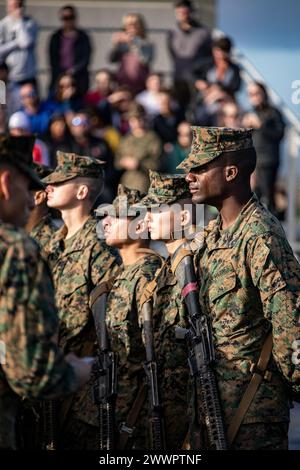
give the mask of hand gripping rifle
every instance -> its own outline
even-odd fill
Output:
[[[181,249],[175,258],[172,264],[172,269],[182,290],[181,293],[186,305],[190,327],[187,333],[187,337],[189,344],[189,364],[191,376],[195,379],[197,391],[201,397],[202,407],[201,413],[204,418],[209,447],[218,450],[226,450],[227,446],[216,380],[213,368],[215,358],[211,326],[208,316],[201,312],[199,300],[199,289],[195,273],[193,261],[193,255],[191,251],[186,249]]]
[[[93,366],[94,385],[93,390],[93,397],[94,403],[98,405],[99,421],[99,450],[113,450],[115,446],[115,409],[117,381],[117,358],[115,353],[110,350],[109,341],[105,318],[106,310],[106,303],[108,294],[111,289],[111,282],[101,283],[101,284],[94,289],[91,295],[91,307],[93,314],[99,346],[98,357]]]
[[[155,357],[153,325],[153,311],[152,298],[144,303],[142,308],[146,355],[146,360],[144,364],[144,369],[146,374],[148,387],[149,411],[150,438],[151,440],[151,450],[165,450],[165,442],[164,425],[162,403],[161,405],[159,394],[157,365]]]

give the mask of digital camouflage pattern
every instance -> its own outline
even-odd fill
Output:
[[[108,204],[103,206],[99,206],[95,211],[96,216],[111,215],[117,217],[123,216],[124,217],[137,215],[137,210],[131,208],[140,201],[146,194],[139,191],[139,190],[128,188],[120,183],[118,186],[117,195],[112,204]]]
[[[188,431],[190,414],[188,409],[191,393],[190,389],[191,385],[188,362],[188,351],[186,339],[176,339],[176,327],[188,328],[187,316],[184,304],[181,297],[181,291],[176,279],[171,269],[171,260],[169,257],[164,266],[163,270],[159,272],[156,278],[157,286],[154,295],[154,320],[155,344],[159,373],[159,381],[165,421],[166,435],[166,446],[168,450],[176,450],[181,449]]]
[[[97,238],[96,227],[97,222],[93,217],[89,217],[85,224],[69,241],[65,239],[67,232],[66,226],[61,227],[54,236],[50,244],[48,258],[52,270],[56,294],[56,300],[58,308],[60,321],[59,334],[59,343],[65,352],[75,352],[79,357],[96,354],[97,348],[96,334],[92,312],[89,306],[90,294],[94,287],[114,274],[114,270],[118,267],[118,259],[115,251],[110,248],[102,241]],[[92,381],[74,396],[68,419],[79,419],[89,425],[98,426],[97,417],[97,409],[92,400]]]
[[[42,180],[48,176],[53,172],[53,169],[43,164],[39,163],[33,162],[33,165],[32,165],[35,172],[41,180]]]
[[[106,317],[107,326],[111,344],[111,349],[118,354],[118,363],[117,382],[118,390],[116,406],[116,416],[117,426],[125,421],[141,386],[145,381],[145,376],[143,365],[146,357],[145,352],[143,334],[143,325],[141,298],[145,289],[163,262],[161,257],[154,252],[151,254],[147,253],[132,265],[125,267],[117,276],[107,300]],[[149,448],[147,413],[147,399],[136,423],[136,428],[131,443],[133,449],[145,449]]]
[[[163,204],[173,204],[182,199],[190,198],[189,186],[185,179],[185,175],[181,174],[166,174],[151,170],[149,171],[150,185],[147,195],[136,206],[136,207],[140,206],[148,208],[154,207],[158,207]]]
[[[2,134],[0,137],[0,161],[5,162],[9,162],[16,167],[30,179],[31,185],[30,189],[35,190],[44,189],[44,186],[33,167],[33,156],[32,156],[35,139],[33,136],[25,136],[15,137],[8,134]]]
[[[58,326],[58,319],[54,299],[53,286],[48,266],[40,256],[37,244],[22,230],[0,222],[0,340],[1,348],[5,345],[6,353],[0,364],[0,448],[16,448],[15,432],[17,411],[19,404],[19,397],[51,399],[74,392],[78,386],[78,380],[75,375],[73,367],[66,363],[54,340]]]
[[[43,217],[35,227],[31,230],[30,235],[33,239],[34,238],[39,245],[42,251],[45,250],[47,253],[47,248],[54,235],[58,228],[55,224],[51,215],[48,214]]]
[[[92,157],[86,156],[80,156],[74,153],[70,153],[59,151],[57,151],[57,165],[54,171],[50,175],[43,179],[44,184],[54,184],[64,182],[72,179],[76,177],[88,177],[103,180],[103,169],[105,162]]]
[[[213,160],[224,152],[228,152],[253,148],[252,133],[252,129],[247,129],[243,128],[237,129],[217,127],[206,127],[192,126],[192,140],[191,151],[187,158],[177,166],[177,169],[182,169],[187,172],[196,167],[202,166]]]
[[[229,229],[220,230],[220,216],[208,225],[203,246],[197,253],[197,262],[200,285],[200,300],[202,311],[211,317],[216,351],[216,372],[226,426],[230,423],[251,378],[250,366],[257,361],[268,332],[272,329],[273,339],[273,353],[268,370],[272,372],[271,381],[263,381],[245,417],[243,424],[264,423],[283,423],[289,421],[289,410],[290,406],[287,387],[299,396],[300,388],[300,367],[292,362],[292,342],[300,337],[299,311],[300,268],[286,239],[283,229],[275,217],[253,196]],[[259,439],[253,434],[252,449],[259,449]]]

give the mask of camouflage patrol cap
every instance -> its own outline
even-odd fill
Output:
[[[53,172],[42,181],[46,184],[52,184],[61,183],[73,179],[77,177],[88,177],[97,179],[103,176],[103,167],[105,162],[94,158],[89,156],[80,156],[74,153],[68,153],[60,151],[57,151],[57,165]]]
[[[150,185],[147,195],[140,201],[139,205],[147,208],[154,207],[158,207],[162,204],[173,204],[182,199],[190,198],[189,186],[185,179],[185,175],[181,174],[163,174],[149,169]]]
[[[0,137],[0,161],[9,163],[16,167],[31,180],[30,189],[34,190],[37,189],[43,189],[45,187],[33,168],[33,156],[32,156],[35,139],[33,136],[25,136],[15,137],[8,134],[2,134]]]
[[[118,217],[137,216],[137,209],[132,209],[132,207],[138,204],[145,195],[145,193],[142,193],[138,190],[129,188],[119,183],[117,195],[112,204],[108,204],[103,206],[99,206],[95,211],[95,214],[98,216],[110,215]]]
[[[34,162],[33,165],[33,169],[40,179],[42,180],[51,174],[54,170],[51,168],[45,165],[38,163]]]
[[[186,171],[190,171],[193,168],[205,165],[207,163],[213,160],[224,152],[229,152],[253,148],[252,133],[252,129],[246,128],[239,128],[239,129],[220,127],[204,127],[192,126],[192,140],[191,151],[187,158],[177,166],[177,169],[182,169]]]

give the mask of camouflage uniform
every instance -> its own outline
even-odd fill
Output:
[[[185,306],[181,297],[181,291],[177,281],[171,269],[171,265],[177,254],[184,245],[184,242],[172,256],[167,259],[163,269],[159,271],[156,277],[157,285],[154,294],[154,323],[156,352],[159,369],[159,378],[166,430],[166,446],[168,450],[177,450],[181,448],[187,434],[189,421],[188,410],[191,383],[189,379],[188,356],[188,351],[185,339],[177,340],[175,333],[176,327],[188,328]],[[174,204],[181,199],[190,198],[188,187],[183,175],[165,175],[150,170],[150,186],[147,196],[139,203],[148,208],[157,208],[163,204]]]
[[[36,226],[34,226],[29,235],[37,241],[42,250],[47,249],[47,247],[54,234],[58,228],[55,224],[53,219],[50,213],[48,213],[40,220]],[[41,179],[45,178],[46,176],[50,175],[53,170],[45,165],[34,163],[33,167],[35,171]]]
[[[97,350],[95,329],[91,310],[89,306],[90,294],[93,288],[103,280],[110,277],[117,267],[117,255],[105,243],[97,238],[96,221],[91,215],[83,226],[69,241],[65,239],[67,232],[66,226],[62,226],[55,234],[50,243],[48,259],[51,267],[56,291],[56,302],[58,307],[60,323],[59,334],[59,343],[65,352],[75,352],[79,357],[95,354]],[[92,381],[73,397],[72,401],[64,401],[58,409],[58,413],[62,427],[61,431],[62,435],[60,442],[63,448],[82,448],[92,449],[96,448],[97,423],[97,409],[92,401]],[[100,178],[102,167],[101,163],[93,158],[58,152],[58,166],[52,174],[43,180],[47,184],[53,184],[70,180],[79,176]],[[80,427],[82,431],[81,435],[77,432]]]
[[[48,214],[43,217],[35,227],[31,230],[30,235],[33,239],[34,238],[39,245],[41,249],[46,249],[52,239],[54,235],[57,230],[57,226],[55,224],[51,215]]]
[[[111,349],[118,354],[118,366],[117,381],[118,389],[116,407],[116,420],[118,425],[125,421],[140,389],[145,381],[145,375],[142,363],[146,360],[144,346],[142,309],[141,298],[148,284],[153,279],[156,272],[162,264],[162,260],[158,254],[145,250],[142,257],[133,264],[124,267],[115,279],[107,300],[106,319],[110,341]],[[127,204],[127,215],[132,215],[137,211],[131,210],[132,205],[138,202],[141,197],[139,191],[126,188],[119,184],[118,196],[113,203],[116,216],[123,215]],[[144,404],[137,420],[134,434],[130,444],[134,449],[147,449],[149,445],[148,436],[147,399]]]
[[[292,342],[300,337],[299,314],[300,268],[286,239],[285,234],[279,222],[253,195],[241,212],[234,224],[225,230],[221,230],[221,220],[220,216],[208,225],[204,242],[198,253],[199,278],[201,286],[200,301],[203,311],[211,317],[216,351],[216,371],[226,426],[230,423],[251,378],[250,366],[256,363],[268,332],[272,329],[273,341],[273,348],[268,370],[272,373],[270,381],[263,380],[246,414],[239,432],[233,444],[234,449],[283,449],[287,447],[287,434],[290,404],[286,384],[299,395],[300,388],[299,384],[300,372],[299,366],[292,363]],[[212,160],[219,155],[219,151],[251,148],[251,130],[211,129],[193,128],[194,140],[191,156],[179,166],[188,170]]]
[[[57,330],[58,324],[57,312],[54,303],[54,296],[53,287],[49,270],[45,262],[41,257],[37,246],[34,241],[29,238],[25,231],[8,224],[0,222],[0,341],[2,353],[4,344],[7,352],[0,362],[0,448],[16,448],[16,418],[20,400],[18,395],[30,398],[54,398],[74,392],[78,386],[78,381],[72,366],[66,363],[53,339]],[[28,139],[20,138],[20,150],[14,153],[7,138],[1,136],[0,145],[0,161],[5,161],[17,167],[31,179],[33,189],[43,188],[38,178],[29,167],[32,159],[32,153],[26,150],[26,145],[31,146]]]

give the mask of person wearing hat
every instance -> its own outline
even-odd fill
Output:
[[[41,250],[45,252],[45,256],[47,257],[47,248],[51,239],[59,226],[55,223],[50,210],[47,204],[47,194],[45,189],[33,190],[34,203],[34,207],[31,211],[28,221],[26,225],[26,230],[32,238],[34,238],[40,246]],[[34,163],[33,167],[38,176],[42,179],[51,174],[52,169],[44,165]]]
[[[59,343],[63,350],[77,353],[80,357],[87,354],[91,355],[95,352],[96,334],[91,310],[89,306],[90,294],[94,287],[112,274],[117,265],[117,256],[114,250],[110,249],[105,243],[97,238],[96,220],[91,214],[92,208],[103,186],[103,162],[92,157],[62,152],[57,152],[57,165],[53,172],[43,180],[46,185],[48,207],[58,210],[61,214],[64,224],[54,235],[47,249],[49,263],[52,271],[56,292],[56,300],[60,317]],[[79,393],[57,405],[60,423],[58,431],[60,438],[60,446],[64,449],[96,449],[97,426],[97,409],[92,402],[91,391],[91,383]]]
[[[156,337],[156,354],[158,362],[159,380],[162,392],[162,401],[165,423],[166,445],[167,450],[177,450],[182,448],[189,427],[188,398],[190,394],[190,386],[188,360],[188,351],[186,341],[176,339],[176,327],[188,328],[187,314],[181,296],[181,289],[171,268],[181,249],[187,247],[188,243],[189,233],[194,230],[193,225],[195,215],[192,205],[187,183],[184,176],[179,174],[164,174],[154,171],[150,171],[150,187],[146,196],[141,200],[140,205],[148,210],[145,218],[152,241],[164,241],[169,255],[163,269],[158,272],[155,279],[156,285],[153,294],[155,316],[154,328]]]
[[[32,150],[34,138],[15,138],[1,134],[0,139],[0,284],[1,288],[0,311],[0,449],[17,449],[16,429],[17,413],[22,398],[52,399],[72,393],[89,380],[90,365],[72,355],[64,358],[54,339],[57,331],[58,321],[52,282],[48,267],[40,255],[38,247],[23,230],[33,205],[33,199],[30,191],[42,189],[43,185],[31,166],[32,162]]]
[[[119,183],[128,187],[138,189],[143,192],[146,192],[149,186],[149,180],[148,173],[149,169],[154,170],[158,168],[162,149],[160,140],[154,131],[147,129],[145,111],[142,105],[134,102],[130,105],[127,115],[130,127],[130,132],[122,138],[115,157],[115,167],[119,170],[124,170]]]
[[[125,448],[142,449],[149,449],[147,412],[148,406],[146,397],[140,402],[139,398],[145,379],[145,374],[142,363],[146,360],[143,333],[143,324],[141,299],[146,288],[153,279],[156,272],[161,266],[163,261],[159,254],[149,249],[149,243],[148,232],[142,217],[138,216],[134,205],[139,203],[143,195],[137,190],[118,185],[118,194],[109,209],[104,207],[96,211],[98,215],[107,214],[102,223],[107,244],[112,247],[118,248],[123,262],[123,268],[114,280],[106,305],[106,321],[112,350],[118,354],[117,386],[118,390],[116,405],[116,426],[119,430],[117,442],[117,449],[121,450]],[[128,435],[125,430],[130,427],[135,429],[126,447],[124,441]],[[137,412],[137,419],[129,426],[128,418],[133,409]]]
[[[229,444],[230,448],[250,450],[288,449],[289,399],[290,391],[299,398],[300,384],[299,347],[300,332],[299,321],[300,268],[279,222],[259,201],[256,195],[251,192],[250,177],[255,168],[256,154],[253,146],[251,129],[243,129],[192,127],[193,137],[191,153],[178,167],[185,170],[193,202],[197,204],[206,204],[216,207],[220,213],[217,218],[208,224],[204,240],[197,253],[200,290],[200,301],[203,311],[211,318],[214,336],[216,357],[215,367]]]

